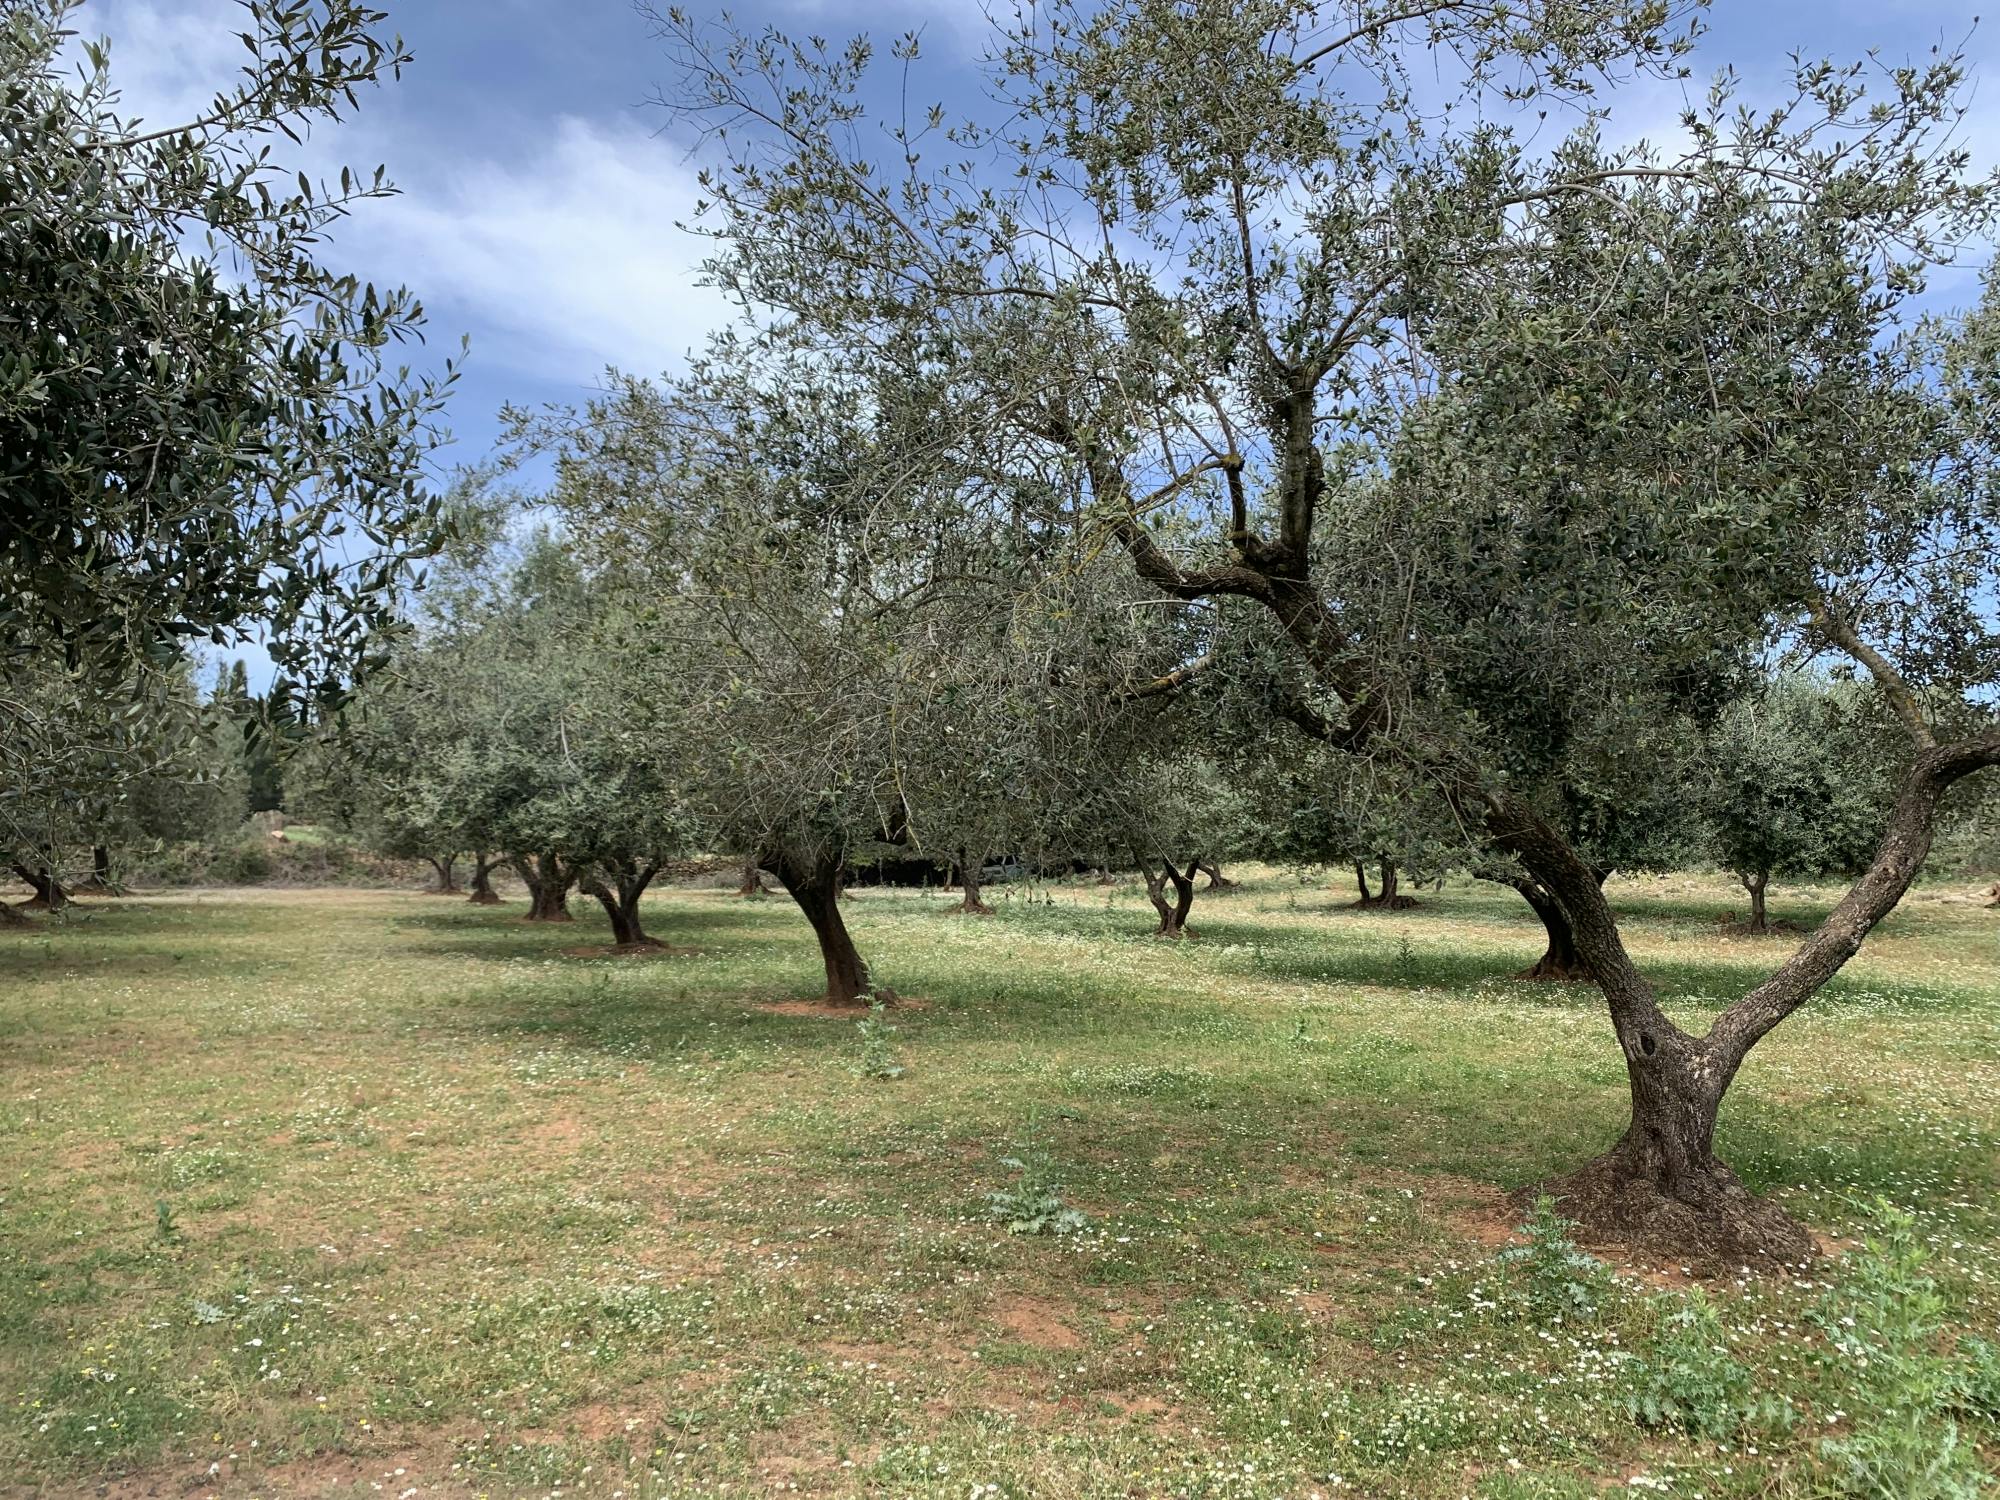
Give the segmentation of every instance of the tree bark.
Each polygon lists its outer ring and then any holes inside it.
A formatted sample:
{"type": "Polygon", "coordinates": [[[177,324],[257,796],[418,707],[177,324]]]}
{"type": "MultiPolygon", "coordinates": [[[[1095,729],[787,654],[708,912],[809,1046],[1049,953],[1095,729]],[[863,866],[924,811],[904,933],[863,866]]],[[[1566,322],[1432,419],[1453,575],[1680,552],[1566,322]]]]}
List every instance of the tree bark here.
{"type": "Polygon", "coordinates": [[[1954,745],[1921,747],[1906,775],[1871,864],[1827,917],[1767,979],[1723,1012],[1704,1037],[1684,1033],[1666,1016],[1626,950],[1596,872],[1529,806],[1503,793],[1488,797],[1483,814],[1488,833],[1560,903],[1574,930],[1577,952],[1605,998],[1627,1066],[1632,1117],[1613,1149],[1573,1173],[1524,1193],[1552,1192],[1589,1237],[1621,1241],[1653,1253],[1714,1268],[1762,1264],[1796,1264],[1817,1254],[1812,1235],[1781,1208],[1753,1197],[1713,1151],[1720,1102],[1748,1054],[1763,1037],[1804,1004],[1853,956],[1875,924],[1896,907],[1930,851],[1938,801],[1960,778],[2000,763],[2000,730],[1954,745]]]}
{"type": "Polygon", "coordinates": [[[961,877],[962,900],[947,911],[968,915],[989,916],[994,911],[982,898],[982,879],[985,856],[983,851],[975,855],[967,851],[960,850],[958,866],[961,877]]]}
{"type": "Polygon", "coordinates": [[[474,858],[475,862],[468,900],[471,904],[490,905],[500,904],[500,898],[492,887],[490,878],[491,872],[505,862],[504,857],[488,858],[485,851],[475,851],[474,858]]]}
{"type": "Polygon", "coordinates": [[[763,872],[757,859],[753,857],[745,862],[740,883],[734,894],[739,897],[748,898],[765,896],[771,894],[763,879],[763,872]]]}
{"type": "Polygon", "coordinates": [[[580,888],[599,901],[610,921],[615,946],[621,950],[656,949],[665,946],[644,932],[639,915],[639,901],[659,870],[657,863],[626,860],[607,865],[615,883],[607,883],[594,872],[583,879],[580,888]]]}
{"type": "Polygon", "coordinates": [[[92,872],[89,878],[76,888],[76,893],[116,894],[117,884],[112,875],[111,858],[109,848],[103,845],[94,845],[92,851],[92,872]]]}
{"type": "Polygon", "coordinates": [[[782,851],[759,862],[776,873],[811,926],[818,942],[826,975],[825,1002],[831,1005],[864,1006],[871,998],[886,1005],[895,1003],[893,991],[875,986],[868,967],[857,950],[840,911],[842,866],[838,859],[804,857],[782,851]]]}
{"type": "Polygon", "coordinates": [[[435,884],[426,889],[426,894],[447,895],[461,894],[462,890],[455,881],[455,868],[458,857],[456,853],[448,853],[441,858],[425,855],[426,861],[432,865],[437,877],[435,884]]]}
{"type": "Polygon", "coordinates": [[[1212,860],[1198,863],[1194,868],[1207,876],[1208,883],[1205,889],[1212,890],[1224,890],[1237,888],[1239,883],[1224,876],[1217,861],[1212,860]]]}
{"type": "Polygon", "coordinates": [[[1761,934],[1768,932],[1766,897],[1769,875],[1769,871],[1758,871],[1754,875],[1739,873],[1738,878],[1750,896],[1750,917],[1748,928],[1750,932],[1761,934]]]}
{"type": "Polygon", "coordinates": [[[1379,861],[1381,876],[1378,888],[1373,895],[1369,894],[1366,879],[1365,864],[1357,861],[1354,866],[1361,896],[1354,904],[1356,909],[1406,910],[1418,904],[1414,898],[1401,895],[1399,871],[1393,861],[1385,858],[1379,861]]]}
{"type": "Polygon", "coordinates": [[[1588,981],[1591,977],[1578,952],[1573,928],[1561,905],[1548,890],[1531,878],[1521,877],[1508,881],[1525,899],[1543,923],[1546,935],[1545,952],[1534,965],[1513,977],[1521,980],[1559,982],[1588,981]]]}
{"type": "Polygon", "coordinates": [[[16,875],[36,892],[28,901],[21,903],[22,909],[58,911],[69,905],[71,900],[70,894],[53,871],[46,868],[38,870],[17,863],[12,867],[16,875]]]}
{"type": "Polygon", "coordinates": [[[1141,864],[1149,897],[1158,915],[1160,924],[1155,935],[1164,939],[1177,940],[1187,935],[1186,920],[1194,901],[1196,864],[1191,861],[1185,872],[1177,868],[1171,859],[1162,858],[1160,870],[1156,871],[1148,864],[1141,864]],[[1166,898],[1166,890],[1169,883],[1174,888],[1175,898],[1171,905],[1166,898]]]}
{"type": "Polygon", "coordinates": [[[577,873],[566,867],[555,852],[546,852],[538,856],[516,856],[512,861],[530,891],[530,908],[523,920],[533,922],[569,922],[573,920],[567,902],[569,890],[576,883],[577,873]]]}

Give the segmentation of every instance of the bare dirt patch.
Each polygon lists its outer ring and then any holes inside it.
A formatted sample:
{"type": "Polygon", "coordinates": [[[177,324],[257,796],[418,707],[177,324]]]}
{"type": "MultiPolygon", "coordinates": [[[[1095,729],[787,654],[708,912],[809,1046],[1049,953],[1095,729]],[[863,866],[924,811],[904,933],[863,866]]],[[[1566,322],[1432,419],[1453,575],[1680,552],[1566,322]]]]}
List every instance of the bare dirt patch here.
{"type": "Polygon", "coordinates": [[[1050,1299],[1031,1296],[1014,1296],[1001,1301],[992,1312],[991,1321],[1015,1340],[1045,1349],[1067,1349],[1080,1347],[1082,1341],[1079,1335],[1061,1319],[1059,1305],[1050,1299]]]}

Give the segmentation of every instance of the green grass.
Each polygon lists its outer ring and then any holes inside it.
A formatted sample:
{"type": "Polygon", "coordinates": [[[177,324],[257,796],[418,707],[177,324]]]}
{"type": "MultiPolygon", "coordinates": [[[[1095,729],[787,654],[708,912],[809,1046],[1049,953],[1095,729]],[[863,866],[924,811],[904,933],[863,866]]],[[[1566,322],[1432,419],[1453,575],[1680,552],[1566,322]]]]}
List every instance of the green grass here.
{"type": "MultiPolygon", "coordinates": [[[[0,934],[0,1375],[10,1399],[0,1469],[28,1495],[563,1495],[1582,1496],[1639,1479],[1710,1497],[1840,1493],[1830,1436],[1865,1430],[1870,1375],[1808,1316],[1850,1274],[1833,1260],[1808,1283],[1725,1282],[1710,1289],[1730,1360],[1775,1407],[1698,1438],[1633,1420],[1636,1372],[1685,1295],[1631,1269],[1585,1325],[1538,1322],[1498,1250],[1512,1221],[1501,1195],[1603,1148],[1623,1121],[1623,1071],[1593,991],[1509,980],[1539,952],[1539,928],[1511,892],[1457,883],[1409,913],[1363,914],[1286,874],[1256,871],[1242,891],[1197,902],[1194,942],[1159,944],[1138,887],[1004,888],[991,920],[944,916],[938,892],[862,890],[848,913],[882,980],[922,1003],[890,1014],[900,1078],[868,1079],[855,1021],[764,1008],[811,992],[817,960],[791,904],[671,890],[648,902],[651,930],[690,953],[650,960],[570,958],[564,948],[606,941],[594,909],[564,929],[438,897],[350,891],[204,892],[91,903],[83,920],[0,934]],[[988,1209],[1024,1145],[1043,1151],[1082,1232],[1010,1236],[988,1209]]],[[[1752,1056],[1726,1108],[1720,1148],[1746,1178],[1835,1239],[1854,1235],[1877,1194],[1912,1209],[1956,1336],[1994,1333],[2000,1257],[2000,921],[1945,887],[1912,897],[1828,992],[1752,1056]]],[[[1742,893],[1692,878],[1613,883],[1633,947],[1680,1017],[1696,1024],[1786,950],[1717,926],[1742,893]]],[[[1992,1448],[1991,1417],[1967,1397],[1958,1438],[1992,1448]]],[[[1790,892],[1774,917],[1823,911],[1831,892],[1790,892]]]]}

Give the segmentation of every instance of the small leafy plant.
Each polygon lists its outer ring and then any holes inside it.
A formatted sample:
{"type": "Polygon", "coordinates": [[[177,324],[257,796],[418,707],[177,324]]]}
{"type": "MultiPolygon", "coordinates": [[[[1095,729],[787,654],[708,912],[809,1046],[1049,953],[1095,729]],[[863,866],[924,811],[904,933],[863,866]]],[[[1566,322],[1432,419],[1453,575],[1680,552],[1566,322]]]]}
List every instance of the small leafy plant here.
{"type": "Polygon", "coordinates": [[[170,1246],[181,1244],[183,1234],[169,1200],[161,1199],[156,1201],[156,1214],[155,1237],[159,1243],[170,1246]]]}
{"type": "Polygon", "coordinates": [[[1605,1264],[1580,1249],[1569,1236],[1576,1224],[1558,1214],[1553,1197],[1544,1193],[1536,1199],[1530,1218],[1520,1227],[1528,1242],[1501,1252],[1496,1261],[1517,1274],[1520,1297],[1531,1317],[1540,1322],[1582,1321],[1594,1316],[1611,1282],[1605,1264]]]}
{"type": "Polygon", "coordinates": [[[986,1194],[988,1216],[1004,1223],[1009,1234],[1062,1235],[1087,1231],[1090,1220],[1081,1212],[1064,1204],[1053,1161],[1047,1151],[1032,1140],[1013,1155],[1001,1158],[1000,1164],[1019,1175],[1012,1184],[986,1194]]]}
{"type": "Polygon", "coordinates": [[[1922,1240],[1914,1214],[1877,1199],[1863,1249],[1845,1258],[1841,1280],[1811,1315],[1841,1357],[1840,1368],[1854,1378],[1847,1405],[1854,1415],[1851,1431],[1820,1444],[1821,1477],[1828,1493],[1849,1496],[1896,1496],[1900,1500],[1969,1500],[1992,1493],[1993,1478],[1974,1443],[1962,1436],[1953,1415],[1977,1403],[1967,1399],[1981,1384],[1981,1349],[1975,1340],[1954,1345],[1944,1336],[1951,1308],[1927,1268],[1932,1254],[1922,1240]]]}
{"type": "Polygon", "coordinates": [[[887,1023],[885,1005],[879,1000],[872,1000],[868,1015],[856,1023],[862,1046],[862,1056],[855,1070],[863,1077],[887,1081],[902,1077],[907,1069],[898,1059],[895,1040],[897,1028],[887,1023]]]}
{"type": "Polygon", "coordinates": [[[1698,1438],[1722,1441],[1734,1436],[1751,1404],[1754,1385],[1752,1371],[1730,1352],[1725,1331],[1710,1299],[1697,1287],[1682,1298],[1655,1298],[1656,1305],[1667,1309],[1653,1338],[1633,1363],[1627,1407],[1634,1420],[1644,1427],[1680,1432],[1698,1438]]]}

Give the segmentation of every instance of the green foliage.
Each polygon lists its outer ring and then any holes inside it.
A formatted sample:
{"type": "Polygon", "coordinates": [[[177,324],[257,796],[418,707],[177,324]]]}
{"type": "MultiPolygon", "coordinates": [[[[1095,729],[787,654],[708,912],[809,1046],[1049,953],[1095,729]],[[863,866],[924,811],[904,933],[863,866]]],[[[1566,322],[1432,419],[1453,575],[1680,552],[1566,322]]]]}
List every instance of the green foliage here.
{"type": "Polygon", "coordinates": [[[1713,736],[1703,808],[1716,862],[1747,880],[1775,875],[1813,879],[1857,871],[1871,858],[1897,784],[1891,735],[1899,732],[1882,723],[1859,688],[1786,674],[1772,679],[1760,692],[1733,705],[1713,736]]]}
{"type": "Polygon", "coordinates": [[[986,1195],[987,1216],[1004,1224],[1009,1234],[1060,1236],[1085,1232],[1090,1226],[1088,1216],[1064,1203],[1058,1171],[1048,1150],[1035,1138],[1032,1125],[1028,1139],[1015,1154],[1001,1158],[999,1164],[1017,1174],[1013,1182],[986,1195]]]}
{"type": "Polygon", "coordinates": [[[1864,1248],[1845,1256],[1838,1281],[1812,1315],[1834,1349],[1849,1383],[1846,1394],[1852,1429],[1819,1444],[1820,1469],[1831,1494],[1882,1500],[1971,1500],[1991,1493],[1995,1477],[1953,1419],[1991,1371],[1982,1367],[1982,1346],[1953,1350],[1945,1340],[1952,1311],[1928,1268],[1932,1257],[1910,1212],[1879,1198],[1872,1207],[1864,1248]]]}
{"type": "Polygon", "coordinates": [[[1628,1410],[1638,1424],[1717,1441],[1731,1440],[1743,1422],[1757,1388],[1753,1371],[1734,1355],[1714,1305],[1700,1288],[1690,1288],[1683,1296],[1652,1299],[1658,1314],[1654,1332],[1628,1368],[1628,1410]]]}
{"type": "Polygon", "coordinates": [[[361,203],[394,191],[378,171],[315,183],[280,166],[271,142],[344,115],[362,86],[394,75],[409,55],[380,32],[384,15],[352,0],[250,7],[243,75],[197,118],[160,127],[121,115],[107,46],[92,41],[69,53],[71,0],[26,0],[1,18],[0,197],[14,208],[0,225],[0,449],[8,454],[0,495],[0,656],[54,642],[69,665],[111,682],[194,639],[259,630],[280,668],[308,689],[330,691],[359,667],[392,609],[400,561],[434,545],[438,512],[421,479],[451,369],[438,382],[395,369],[387,351],[418,333],[422,311],[407,290],[374,288],[318,262],[326,229],[361,203]],[[367,534],[375,548],[354,561],[342,534],[367,534]]]}
{"type": "Polygon", "coordinates": [[[868,1015],[857,1022],[855,1026],[861,1042],[861,1058],[855,1066],[861,1077],[888,1081],[900,1078],[907,1070],[899,1060],[895,1039],[897,1028],[887,1023],[885,1007],[878,999],[870,1004],[868,1015]]]}
{"type": "Polygon", "coordinates": [[[1495,1262],[1510,1271],[1520,1305],[1535,1321],[1552,1324],[1585,1321],[1595,1316],[1610,1287],[1610,1273],[1604,1263],[1580,1249],[1570,1237],[1574,1223],[1558,1214],[1554,1198],[1545,1194],[1537,1197],[1530,1216],[1520,1227],[1528,1242],[1500,1251],[1495,1262]]]}

